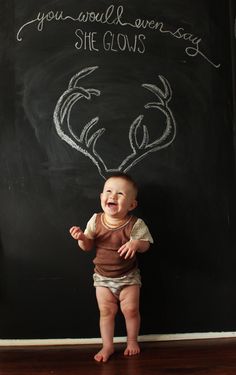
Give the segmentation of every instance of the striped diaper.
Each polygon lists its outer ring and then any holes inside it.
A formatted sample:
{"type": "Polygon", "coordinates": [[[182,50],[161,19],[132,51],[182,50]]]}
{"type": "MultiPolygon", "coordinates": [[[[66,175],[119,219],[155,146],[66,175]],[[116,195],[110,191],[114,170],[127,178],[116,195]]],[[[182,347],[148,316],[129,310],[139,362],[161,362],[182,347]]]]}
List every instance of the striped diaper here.
{"type": "Polygon", "coordinates": [[[102,276],[96,273],[93,274],[94,286],[97,287],[101,286],[102,287],[106,287],[110,289],[113,294],[118,298],[121,291],[125,286],[134,285],[139,285],[141,288],[141,278],[139,269],[135,269],[135,270],[126,275],[117,278],[113,278],[102,276]]]}

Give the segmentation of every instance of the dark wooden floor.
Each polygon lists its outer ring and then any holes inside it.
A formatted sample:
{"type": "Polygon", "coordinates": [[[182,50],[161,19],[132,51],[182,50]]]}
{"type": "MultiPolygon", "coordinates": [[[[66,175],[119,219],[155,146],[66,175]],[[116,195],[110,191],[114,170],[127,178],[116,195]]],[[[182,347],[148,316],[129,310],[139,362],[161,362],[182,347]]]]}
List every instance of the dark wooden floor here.
{"type": "Polygon", "coordinates": [[[92,359],[99,347],[98,345],[75,346],[33,347],[4,347],[0,348],[0,375],[92,375],[143,375],[147,374],[164,375],[182,374],[187,375],[236,375],[236,339],[222,339],[218,340],[205,340],[141,343],[142,352],[139,356],[129,357],[123,357],[124,344],[116,344],[116,352],[107,363],[98,363],[92,359]]]}

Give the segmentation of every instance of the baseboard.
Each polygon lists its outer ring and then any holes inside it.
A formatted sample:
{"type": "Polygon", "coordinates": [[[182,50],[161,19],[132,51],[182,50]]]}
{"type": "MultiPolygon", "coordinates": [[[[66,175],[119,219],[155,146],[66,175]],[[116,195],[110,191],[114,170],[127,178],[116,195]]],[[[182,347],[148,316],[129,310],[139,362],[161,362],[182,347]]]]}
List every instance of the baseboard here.
{"type": "MultiPolygon", "coordinates": [[[[65,338],[61,339],[0,339],[0,347],[13,346],[59,346],[74,345],[101,344],[101,338],[78,338],[76,339],[65,338]]],[[[236,338],[236,332],[209,332],[205,333],[198,333],[164,334],[159,334],[143,335],[139,336],[139,342],[145,342],[168,341],[188,340],[209,339],[232,338],[236,338]]],[[[126,337],[115,337],[114,340],[115,343],[122,343],[126,342],[126,337]]]]}

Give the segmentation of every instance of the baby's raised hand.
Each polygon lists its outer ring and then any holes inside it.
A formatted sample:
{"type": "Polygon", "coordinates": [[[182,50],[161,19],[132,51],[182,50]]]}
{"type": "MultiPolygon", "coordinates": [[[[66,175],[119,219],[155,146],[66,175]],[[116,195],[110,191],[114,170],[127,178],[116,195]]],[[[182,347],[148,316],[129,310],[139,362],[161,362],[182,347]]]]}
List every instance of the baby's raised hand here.
{"type": "Polygon", "coordinates": [[[71,227],[69,231],[71,235],[75,240],[79,240],[83,241],[85,237],[84,233],[83,232],[80,227],[74,226],[72,227],[71,227]]]}

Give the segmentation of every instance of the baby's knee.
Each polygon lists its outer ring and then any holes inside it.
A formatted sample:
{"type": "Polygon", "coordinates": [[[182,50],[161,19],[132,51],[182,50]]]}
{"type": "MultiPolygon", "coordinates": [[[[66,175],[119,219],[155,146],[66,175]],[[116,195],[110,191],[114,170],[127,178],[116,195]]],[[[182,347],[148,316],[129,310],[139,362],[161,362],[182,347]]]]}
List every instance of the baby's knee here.
{"type": "Polygon", "coordinates": [[[114,317],[116,314],[118,309],[117,305],[113,304],[101,304],[99,307],[100,312],[100,316],[104,318],[109,317],[114,317]]]}
{"type": "Polygon", "coordinates": [[[139,309],[136,305],[129,304],[121,306],[121,310],[124,316],[127,318],[131,319],[136,317],[139,316],[139,309]]]}

